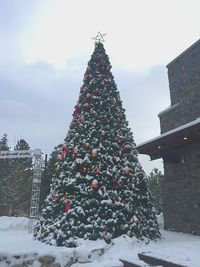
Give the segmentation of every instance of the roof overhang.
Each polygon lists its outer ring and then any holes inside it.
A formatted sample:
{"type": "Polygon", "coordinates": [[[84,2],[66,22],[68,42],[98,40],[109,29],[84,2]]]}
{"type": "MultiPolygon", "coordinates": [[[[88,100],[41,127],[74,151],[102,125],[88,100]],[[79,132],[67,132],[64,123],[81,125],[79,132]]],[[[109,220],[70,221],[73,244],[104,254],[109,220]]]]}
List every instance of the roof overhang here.
{"type": "Polygon", "coordinates": [[[184,147],[185,146],[192,143],[200,141],[200,118],[198,118],[198,119],[174,129],[164,133],[159,136],[148,141],[138,145],[136,148],[140,154],[146,154],[150,156],[151,160],[168,157],[172,154],[172,152],[184,147]]]}

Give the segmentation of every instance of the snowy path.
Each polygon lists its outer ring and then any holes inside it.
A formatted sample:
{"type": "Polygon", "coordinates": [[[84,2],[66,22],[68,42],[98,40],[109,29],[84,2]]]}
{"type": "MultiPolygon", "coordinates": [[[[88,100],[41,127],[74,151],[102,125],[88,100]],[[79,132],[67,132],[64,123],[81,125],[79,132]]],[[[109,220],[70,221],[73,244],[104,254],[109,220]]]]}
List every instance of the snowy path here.
{"type": "MultiPolygon", "coordinates": [[[[39,255],[54,255],[58,261],[62,264],[67,261],[65,257],[76,256],[79,262],[86,262],[83,267],[103,267],[122,266],[118,259],[124,259],[130,261],[139,262],[137,256],[137,252],[150,252],[152,255],[190,267],[200,267],[200,236],[195,236],[188,234],[169,232],[162,230],[162,239],[156,243],[152,242],[148,244],[142,243],[128,237],[121,237],[113,240],[113,244],[108,245],[103,241],[80,241],[80,245],[77,249],[49,246],[37,241],[33,240],[32,235],[27,233],[27,219],[23,218],[16,218],[0,217],[0,255],[7,255],[32,254],[36,253],[39,255]],[[104,249],[104,254],[100,257],[97,252],[92,251],[95,249],[104,249]]],[[[84,264],[78,263],[74,263],[72,267],[80,267],[84,264]]]]}

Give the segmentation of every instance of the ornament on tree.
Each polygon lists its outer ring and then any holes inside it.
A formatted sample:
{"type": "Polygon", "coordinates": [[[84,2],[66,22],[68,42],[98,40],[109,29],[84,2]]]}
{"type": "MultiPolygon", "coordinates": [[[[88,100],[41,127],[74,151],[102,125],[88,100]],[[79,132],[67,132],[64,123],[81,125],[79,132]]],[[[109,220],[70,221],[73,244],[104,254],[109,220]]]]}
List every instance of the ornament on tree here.
{"type": "Polygon", "coordinates": [[[81,170],[82,173],[85,174],[87,173],[88,169],[86,167],[82,167],[81,170]]]}
{"type": "Polygon", "coordinates": [[[68,213],[69,209],[70,209],[68,200],[67,199],[64,207],[64,212],[67,213],[68,213]]]}
{"type": "Polygon", "coordinates": [[[64,146],[61,151],[61,159],[64,160],[68,154],[69,153],[69,149],[65,146],[64,146]]]}
{"type": "Polygon", "coordinates": [[[87,93],[86,97],[87,99],[91,99],[91,97],[92,99],[91,94],[87,93]]]}
{"type": "Polygon", "coordinates": [[[130,174],[131,169],[127,166],[123,168],[123,172],[126,174],[130,174]]]}
{"type": "Polygon", "coordinates": [[[125,149],[125,145],[124,142],[121,146],[122,149],[125,149]]]}
{"type": "Polygon", "coordinates": [[[75,137],[78,139],[80,136],[80,134],[79,133],[75,133],[75,137]]]}
{"type": "Polygon", "coordinates": [[[66,193],[65,193],[62,199],[64,203],[64,212],[67,213],[68,213],[69,209],[70,209],[69,204],[69,202],[67,198],[66,193]]]}
{"type": "Polygon", "coordinates": [[[73,151],[76,155],[78,152],[78,148],[76,146],[73,151]]]}
{"type": "Polygon", "coordinates": [[[111,178],[112,177],[114,176],[109,172],[111,171],[107,171],[106,174],[107,176],[111,178]]]}
{"type": "Polygon", "coordinates": [[[71,159],[74,160],[76,159],[76,154],[72,154],[71,159]]]}
{"type": "Polygon", "coordinates": [[[108,207],[109,206],[113,206],[113,202],[112,199],[108,199],[107,202],[108,207]]]}
{"type": "Polygon", "coordinates": [[[89,143],[85,143],[84,147],[86,148],[84,149],[88,149],[90,146],[90,144],[89,143]]]}
{"type": "Polygon", "coordinates": [[[95,170],[96,175],[99,175],[100,174],[100,170],[98,169],[95,170]]]}
{"type": "Polygon", "coordinates": [[[92,109],[90,109],[90,113],[93,115],[96,115],[96,111],[95,111],[92,109]]]}
{"type": "Polygon", "coordinates": [[[104,130],[102,130],[101,133],[102,136],[105,136],[106,135],[106,131],[104,130]]]}
{"type": "Polygon", "coordinates": [[[119,157],[123,156],[122,155],[122,152],[120,150],[118,153],[119,157]]]}
{"type": "Polygon", "coordinates": [[[122,198],[120,197],[118,197],[118,202],[122,202],[122,198]]]}
{"type": "Polygon", "coordinates": [[[98,180],[95,179],[93,180],[91,185],[92,189],[98,189],[99,187],[99,185],[98,180]]]}
{"type": "Polygon", "coordinates": [[[50,198],[52,201],[53,202],[57,202],[59,199],[58,194],[55,193],[55,191],[53,191],[50,198]]]}
{"type": "Polygon", "coordinates": [[[90,104],[87,103],[83,105],[87,108],[85,109],[90,109],[90,104]]]}
{"type": "Polygon", "coordinates": [[[119,181],[117,184],[117,188],[123,188],[124,184],[123,185],[122,181],[119,181]]]}
{"type": "Polygon", "coordinates": [[[93,158],[97,157],[97,149],[93,149],[92,152],[92,156],[93,158]]]}
{"type": "Polygon", "coordinates": [[[74,118],[77,114],[78,112],[78,108],[77,104],[74,108],[74,110],[72,115],[74,118]]]}
{"type": "Polygon", "coordinates": [[[119,162],[120,158],[116,156],[114,156],[113,159],[115,162],[119,162]]]}

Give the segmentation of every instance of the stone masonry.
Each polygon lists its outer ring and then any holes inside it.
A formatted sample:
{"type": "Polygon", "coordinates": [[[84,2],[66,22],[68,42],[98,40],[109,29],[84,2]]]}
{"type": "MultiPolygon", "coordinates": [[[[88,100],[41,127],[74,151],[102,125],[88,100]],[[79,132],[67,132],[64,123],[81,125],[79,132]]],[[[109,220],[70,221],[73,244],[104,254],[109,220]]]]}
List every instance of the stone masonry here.
{"type": "MultiPolygon", "coordinates": [[[[176,151],[172,151],[182,160],[177,163],[164,158],[164,167],[165,177],[162,183],[164,209],[165,229],[200,234],[200,142],[195,143],[179,147],[176,151]]],[[[159,114],[161,129],[161,133],[164,133],[194,120],[200,117],[200,39],[198,41],[167,65],[170,91],[171,107],[167,109],[159,114]]]]}

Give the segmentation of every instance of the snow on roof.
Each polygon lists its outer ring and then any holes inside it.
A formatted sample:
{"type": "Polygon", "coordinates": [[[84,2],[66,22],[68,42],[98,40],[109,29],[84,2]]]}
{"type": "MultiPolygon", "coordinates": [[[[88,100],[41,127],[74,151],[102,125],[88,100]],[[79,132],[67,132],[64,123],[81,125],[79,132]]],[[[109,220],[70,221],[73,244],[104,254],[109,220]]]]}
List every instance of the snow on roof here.
{"type": "Polygon", "coordinates": [[[174,109],[181,104],[179,103],[176,104],[172,106],[170,106],[159,113],[158,116],[159,117],[165,113],[166,113],[174,109]]]}
{"type": "Polygon", "coordinates": [[[158,140],[164,137],[168,136],[172,134],[183,130],[184,129],[186,129],[192,127],[194,125],[196,125],[200,123],[200,118],[199,118],[195,119],[195,120],[183,125],[171,130],[160,135],[156,137],[142,143],[137,146],[136,145],[136,149],[138,147],[140,147],[151,142],[158,140]]]}

